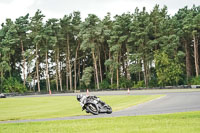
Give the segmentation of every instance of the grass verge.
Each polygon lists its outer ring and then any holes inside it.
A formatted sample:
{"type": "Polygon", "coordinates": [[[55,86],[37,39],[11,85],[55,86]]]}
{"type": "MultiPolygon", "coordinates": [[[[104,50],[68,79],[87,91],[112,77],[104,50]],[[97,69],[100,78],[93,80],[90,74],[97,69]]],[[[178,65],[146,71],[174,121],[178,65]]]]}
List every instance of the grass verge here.
{"type": "Polygon", "coordinates": [[[76,120],[55,121],[41,122],[20,123],[8,124],[0,124],[0,133],[36,133],[34,132],[41,133],[96,133],[199,133],[200,131],[200,111],[195,111],[197,112],[188,112],[171,114],[157,115],[135,116],[123,117],[107,118],[103,118],[76,120]]]}
{"type": "MultiPolygon", "coordinates": [[[[64,117],[69,116],[86,115],[85,111],[81,111],[81,108],[75,96],[52,96],[48,97],[30,97],[16,98],[12,98],[0,99],[0,121],[12,120],[33,119],[49,118],[64,117]]],[[[135,96],[129,95],[121,95],[119,96],[101,96],[100,98],[112,107],[114,111],[123,109],[131,106],[151,100],[159,97],[163,95],[161,95],[135,96]]]]}

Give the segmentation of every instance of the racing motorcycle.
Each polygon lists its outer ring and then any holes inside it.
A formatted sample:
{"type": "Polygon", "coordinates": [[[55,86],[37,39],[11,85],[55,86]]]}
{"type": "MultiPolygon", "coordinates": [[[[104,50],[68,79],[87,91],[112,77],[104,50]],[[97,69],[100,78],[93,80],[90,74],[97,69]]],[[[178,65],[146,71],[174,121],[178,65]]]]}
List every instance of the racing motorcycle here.
{"type": "Polygon", "coordinates": [[[6,98],[6,95],[2,93],[0,93],[0,98],[6,98]]]}
{"type": "Polygon", "coordinates": [[[112,113],[112,109],[109,105],[102,101],[101,101],[99,97],[93,96],[89,96],[77,95],[77,99],[82,107],[82,111],[84,110],[87,112],[85,113],[90,113],[94,115],[98,115],[100,113],[105,113],[110,114],[112,113]]]}

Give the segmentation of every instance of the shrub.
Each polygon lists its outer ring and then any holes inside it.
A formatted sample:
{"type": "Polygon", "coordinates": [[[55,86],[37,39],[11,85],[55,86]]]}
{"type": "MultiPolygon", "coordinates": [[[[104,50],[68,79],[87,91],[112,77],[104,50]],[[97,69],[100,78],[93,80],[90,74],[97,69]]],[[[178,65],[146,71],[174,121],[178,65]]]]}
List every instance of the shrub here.
{"type": "Polygon", "coordinates": [[[131,85],[133,85],[131,80],[129,80],[124,77],[120,78],[120,88],[128,88],[133,86],[131,85]]]}
{"type": "Polygon", "coordinates": [[[110,85],[110,88],[113,89],[117,89],[117,84],[114,84],[110,85]]]}
{"type": "Polygon", "coordinates": [[[159,86],[158,83],[157,78],[152,78],[149,82],[149,87],[155,87],[159,86]]]}
{"type": "Polygon", "coordinates": [[[8,93],[11,92],[17,92],[22,93],[27,91],[27,88],[15,78],[13,77],[11,77],[6,80],[5,81],[3,84],[4,92],[8,93]]]}
{"type": "Polygon", "coordinates": [[[100,88],[103,89],[110,89],[110,85],[108,81],[107,80],[103,80],[102,83],[99,84],[100,88]]]}
{"type": "Polygon", "coordinates": [[[192,85],[200,85],[200,75],[199,77],[195,77],[190,80],[189,83],[192,85]]]}
{"type": "Polygon", "coordinates": [[[135,88],[145,87],[145,83],[143,79],[142,81],[138,81],[137,84],[136,84],[132,87],[135,88]]]}

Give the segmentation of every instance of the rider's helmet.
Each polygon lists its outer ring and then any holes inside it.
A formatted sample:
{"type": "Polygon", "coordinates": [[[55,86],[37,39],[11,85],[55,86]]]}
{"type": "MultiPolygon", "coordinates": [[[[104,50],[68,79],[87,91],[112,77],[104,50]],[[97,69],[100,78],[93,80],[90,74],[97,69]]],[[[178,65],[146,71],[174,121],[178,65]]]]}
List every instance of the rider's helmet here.
{"type": "Polygon", "coordinates": [[[77,95],[77,99],[79,102],[82,97],[83,97],[82,94],[81,95],[77,95]]]}

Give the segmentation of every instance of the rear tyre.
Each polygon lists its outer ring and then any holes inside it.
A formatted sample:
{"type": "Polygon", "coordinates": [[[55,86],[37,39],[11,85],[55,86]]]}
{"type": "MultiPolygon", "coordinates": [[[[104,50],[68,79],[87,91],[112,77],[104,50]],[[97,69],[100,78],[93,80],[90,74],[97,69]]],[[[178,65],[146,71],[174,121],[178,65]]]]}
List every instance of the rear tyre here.
{"type": "Polygon", "coordinates": [[[98,115],[99,113],[98,108],[93,104],[89,104],[86,106],[86,110],[92,114],[94,115],[98,115]]]}

